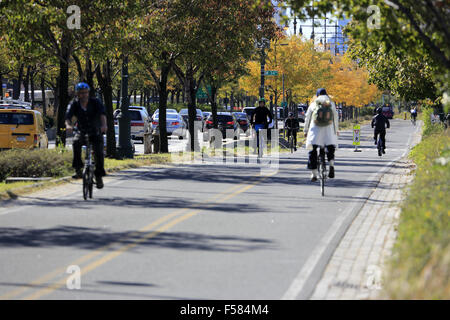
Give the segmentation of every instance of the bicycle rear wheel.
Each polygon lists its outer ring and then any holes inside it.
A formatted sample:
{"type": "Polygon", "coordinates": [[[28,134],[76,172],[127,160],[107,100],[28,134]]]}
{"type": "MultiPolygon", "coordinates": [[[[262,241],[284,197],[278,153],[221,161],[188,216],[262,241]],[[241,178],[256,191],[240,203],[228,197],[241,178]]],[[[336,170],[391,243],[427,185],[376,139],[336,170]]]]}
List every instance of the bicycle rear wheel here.
{"type": "Polygon", "coordinates": [[[83,191],[83,196],[84,200],[87,200],[89,191],[89,175],[87,171],[88,170],[84,170],[83,175],[83,187],[82,185],[83,191]]]}
{"type": "Polygon", "coordinates": [[[263,154],[263,143],[262,145],[263,140],[260,132],[259,135],[259,141],[258,154],[258,158],[262,158],[263,154]]]}
{"type": "Polygon", "coordinates": [[[93,183],[94,185],[93,178],[93,174],[94,173],[90,172],[89,177],[89,184],[88,186],[89,198],[92,199],[93,193],[93,183]]]}
{"type": "Polygon", "coordinates": [[[293,153],[294,148],[293,141],[293,137],[294,136],[290,135],[289,141],[291,153],[293,153]]]}
{"type": "Polygon", "coordinates": [[[321,195],[324,196],[325,192],[325,188],[326,172],[325,155],[320,155],[320,167],[319,165],[320,174],[319,172],[320,177],[321,195]]]}
{"type": "Polygon", "coordinates": [[[381,137],[379,137],[377,143],[378,154],[381,158],[382,154],[382,142],[381,137]]]}

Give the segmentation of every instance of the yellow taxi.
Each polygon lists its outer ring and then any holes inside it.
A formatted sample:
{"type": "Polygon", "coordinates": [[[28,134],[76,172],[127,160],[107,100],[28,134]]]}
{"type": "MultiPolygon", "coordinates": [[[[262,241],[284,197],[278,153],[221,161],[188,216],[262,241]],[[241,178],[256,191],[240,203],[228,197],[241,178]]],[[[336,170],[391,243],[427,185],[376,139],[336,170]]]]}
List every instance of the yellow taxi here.
{"type": "Polygon", "coordinates": [[[48,148],[48,138],[45,129],[43,118],[40,112],[23,107],[11,105],[0,105],[0,149],[25,148],[48,148]]]}

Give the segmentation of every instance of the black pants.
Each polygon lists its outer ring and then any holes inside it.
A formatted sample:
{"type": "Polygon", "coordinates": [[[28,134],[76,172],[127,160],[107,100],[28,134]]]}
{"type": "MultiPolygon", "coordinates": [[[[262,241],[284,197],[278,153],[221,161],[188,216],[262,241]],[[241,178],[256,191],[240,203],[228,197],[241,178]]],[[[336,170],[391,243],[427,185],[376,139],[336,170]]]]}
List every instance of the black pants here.
{"type": "MultiPolygon", "coordinates": [[[[95,176],[105,176],[106,174],[104,168],[104,143],[102,135],[89,135],[89,140],[94,151],[95,167],[95,176]]],[[[82,159],[82,146],[86,144],[85,138],[84,134],[77,133],[73,140],[73,162],[72,167],[77,170],[82,169],[84,165],[82,159]]]]}
{"type": "MultiPolygon", "coordinates": [[[[319,146],[317,145],[313,145],[313,151],[312,149],[309,153],[308,169],[309,169],[313,170],[318,168],[318,157],[317,148],[319,148],[319,146]]],[[[335,156],[335,146],[333,145],[328,145],[322,150],[320,150],[321,154],[321,155],[325,156],[321,152],[326,153],[328,161],[334,160],[335,156]]]]}
{"type": "Polygon", "coordinates": [[[374,139],[376,143],[378,141],[377,138],[379,134],[382,141],[382,148],[385,149],[386,147],[386,143],[385,138],[386,134],[386,130],[379,130],[375,129],[374,132],[374,139]]]}
{"type": "Polygon", "coordinates": [[[294,141],[294,146],[297,146],[297,130],[295,129],[287,129],[287,138],[289,142],[290,133],[291,134],[292,132],[294,141]]]}

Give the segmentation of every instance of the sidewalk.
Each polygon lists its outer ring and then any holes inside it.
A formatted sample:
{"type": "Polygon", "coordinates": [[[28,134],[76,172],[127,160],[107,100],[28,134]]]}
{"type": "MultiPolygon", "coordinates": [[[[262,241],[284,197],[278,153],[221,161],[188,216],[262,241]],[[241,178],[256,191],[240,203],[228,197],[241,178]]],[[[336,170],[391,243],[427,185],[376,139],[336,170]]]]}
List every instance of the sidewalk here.
{"type": "MultiPolygon", "coordinates": [[[[390,257],[397,235],[397,228],[400,212],[399,206],[405,195],[404,189],[414,178],[412,172],[414,165],[406,156],[399,160],[382,176],[378,185],[352,223],[335,251],[313,293],[310,299],[333,300],[377,299],[382,287],[382,281],[385,264],[390,257]]],[[[411,146],[417,144],[421,138],[420,130],[412,137],[411,146]]]]}

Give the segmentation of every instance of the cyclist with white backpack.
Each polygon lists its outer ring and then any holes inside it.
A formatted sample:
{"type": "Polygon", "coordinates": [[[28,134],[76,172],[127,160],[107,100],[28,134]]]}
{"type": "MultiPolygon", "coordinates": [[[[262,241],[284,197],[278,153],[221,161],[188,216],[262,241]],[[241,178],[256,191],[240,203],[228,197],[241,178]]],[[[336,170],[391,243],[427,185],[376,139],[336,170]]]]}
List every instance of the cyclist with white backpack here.
{"type": "Polygon", "coordinates": [[[306,148],[311,150],[309,153],[308,169],[312,170],[311,181],[313,182],[317,181],[318,173],[318,161],[317,148],[324,148],[326,153],[329,164],[329,178],[334,178],[335,174],[334,169],[335,150],[338,144],[338,115],[335,104],[327,94],[326,90],[320,87],[317,91],[315,100],[311,104],[306,113],[304,130],[306,138],[306,148]]]}

